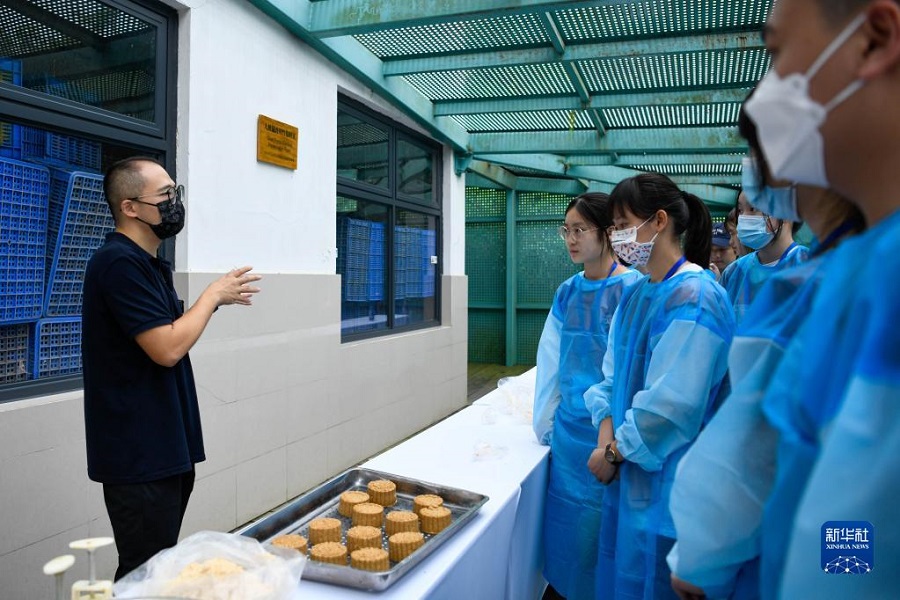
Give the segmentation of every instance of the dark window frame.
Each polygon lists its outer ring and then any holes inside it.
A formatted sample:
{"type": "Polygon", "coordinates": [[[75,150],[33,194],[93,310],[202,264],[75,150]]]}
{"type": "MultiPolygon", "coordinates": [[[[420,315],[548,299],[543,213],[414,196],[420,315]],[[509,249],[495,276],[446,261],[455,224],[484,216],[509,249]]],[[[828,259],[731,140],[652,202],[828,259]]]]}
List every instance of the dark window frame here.
{"type": "Polygon", "coordinates": [[[386,189],[364,182],[338,176],[336,195],[384,205],[389,210],[385,234],[386,251],[385,266],[387,281],[385,293],[388,316],[388,326],[384,329],[352,333],[341,332],[341,343],[357,341],[442,326],[441,278],[443,259],[442,226],[443,220],[442,174],[443,150],[441,145],[417,132],[378,113],[358,102],[344,96],[338,96],[338,110],[383,129],[389,132],[388,145],[389,183],[386,189]],[[435,218],[435,245],[438,261],[435,267],[435,318],[408,325],[395,326],[394,231],[398,209],[416,212],[435,218]],[[398,192],[397,161],[397,144],[400,139],[430,151],[432,155],[432,201],[427,203],[398,192]]]}
{"type": "MultiPolygon", "coordinates": [[[[149,0],[97,0],[104,4],[132,15],[157,27],[156,85],[154,94],[155,122],[151,123],[14,85],[0,82],[0,119],[105,143],[132,146],[152,155],[157,155],[170,174],[175,172],[177,81],[178,11],[162,3],[149,0]]],[[[0,384],[0,403],[8,402],[78,390],[83,388],[83,377],[79,374],[4,384],[0,384]]],[[[166,240],[159,253],[165,258],[174,262],[174,240],[166,240]]]]}

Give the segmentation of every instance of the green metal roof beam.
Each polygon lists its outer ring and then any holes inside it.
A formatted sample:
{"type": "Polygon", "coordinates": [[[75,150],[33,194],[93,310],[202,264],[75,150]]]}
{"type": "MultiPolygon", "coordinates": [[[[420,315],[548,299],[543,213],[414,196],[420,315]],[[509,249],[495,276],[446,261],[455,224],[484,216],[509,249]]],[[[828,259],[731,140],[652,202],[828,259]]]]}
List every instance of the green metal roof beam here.
{"type": "Polygon", "coordinates": [[[352,37],[329,40],[318,40],[302,24],[308,22],[311,6],[316,5],[308,0],[249,0],[258,8],[340,68],[353,76],[408,115],[437,139],[449,144],[459,151],[468,146],[468,132],[451,119],[434,117],[432,103],[414,88],[402,79],[385,79],[382,74],[382,62],[352,37]]]}
{"type": "Polygon", "coordinates": [[[522,192],[532,192],[555,193],[570,195],[578,195],[584,193],[588,186],[579,181],[572,179],[548,179],[536,177],[519,177],[517,184],[517,191],[522,192]]]}
{"type": "MultiPolygon", "coordinates": [[[[571,195],[578,195],[585,192],[589,187],[577,180],[561,179],[547,179],[535,177],[517,177],[517,192],[538,192],[571,195]]],[[[510,189],[478,173],[468,172],[466,176],[465,186],[469,186],[496,189],[510,189]]]]}
{"type": "MultiPolygon", "coordinates": [[[[737,196],[737,193],[725,188],[718,188],[710,186],[684,185],[678,184],[683,190],[693,193],[702,199],[711,211],[724,214],[728,212],[733,206],[737,196]]],[[[603,182],[592,181],[588,186],[587,192],[594,192],[611,193],[615,186],[614,184],[603,182]]]]}
{"type": "MultiPolygon", "coordinates": [[[[673,154],[648,154],[622,154],[617,157],[602,155],[593,156],[589,155],[573,156],[564,158],[564,163],[574,166],[591,166],[614,165],[627,166],[637,164],[662,165],[696,164],[705,165],[717,165],[740,164],[745,153],[726,154],[722,153],[695,153],[673,154]]],[[[484,155],[485,160],[491,160],[491,155],[484,155]]]]}
{"type": "Polygon", "coordinates": [[[603,4],[609,5],[628,4],[634,0],[526,0],[419,0],[328,0],[328,2],[313,2],[309,30],[320,38],[369,33],[390,28],[398,28],[469,20],[494,18],[521,14],[570,9],[590,8],[603,4]]]}
{"type": "Polygon", "coordinates": [[[505,189],[517,189],[517,177],[502,167],[497,165],[478,160],[472,160],[468,166],[468,171],[479,175],[486,179],[495,183],[505,189]]]}
{"type": "Polygon", "coordinates": [[[691,193],[701,198],[707,204],[711,207],[715,206],[725,209],[729,209],[733,207],[738,195],[738,191],[728,188],[710,185],[694,184],[678,185],[683,191],[691,193]]]}
{"type": "Polygon", "coordinates": [[[561,55],[564,53],[566,45],[555,19],[552,13],[547,12],[540,14],[539,18],[543,25],[552,46],[557,55],[561,55]]]}
{"type": "Polygon", "coordinates": [[[624,179],[631,177],[640,173],[642,171],[615,166],[595,166],[593,167],[573,167],[568,170],[568,174],[575,177],[597,181],[601,181],[615,184],[624,179]]]}
{"type": "Polygon", "coordinates": [[[605,94],[592,95],[586,107],[579,98],[572,96],[524,98],[510,98],[463,100],[434,100],[434,116],[440,116],[542,111],[547,110],[578,110],[588,108],[604,109],[643,106],[654,106],[743,102],[749,91],[745,86],[739,88],[678,91],[661,90],[643,93],[605,94]]]}
{"type": "Polygon", "coordinates": [[[586,192],[597,193],[601,193],[610,194],[615,186],[616,185],[606,182],[590,181],[586,192]]]}
{"type": "Polygon", "coordinates": [[[706,149],[716,152],[744,152],[747,145],[733,127],[687,127],[676,128],[610,129],[603,137],[592,131],[572,131],[493,133],[474,133],[469,135],[470,147],[466,150],[474,154],[497,153],[550,153],[571,155],[601,153],[631,153],[654,152],[659,153],[700,152],[706,149]]]}
{"type": "Polygon", "coordinates": [[[482,161],[517,168],[539,171],[562,176],[566,174],[566,167],[561,156],[549,154],[490,154],[488,155],[480,155],[474,158],[482,161]]]}
{"type": "Polygon", "coordinates": [[[684,174],[671,174],[667,176],[673,181],[680,186],[693,184],[702,185],[728,186],[741,184],[741,175],[706,175],[684,174]]]}
{"type": "Polygon", "coordinates": [[[764,45],[758,33],[738,32],[683,36],[664,36],[641,39],[588,44],[568,44],[560,56],[553,47],[517,49],[507,49],[460,54],[400,59],[384,59],[384,76],[400,76],[426,72],[435,72],[528,65],[561,62],[591,61],[658,54],[665,55],[703,51],[748,50],[764,50],[764,45]]]}

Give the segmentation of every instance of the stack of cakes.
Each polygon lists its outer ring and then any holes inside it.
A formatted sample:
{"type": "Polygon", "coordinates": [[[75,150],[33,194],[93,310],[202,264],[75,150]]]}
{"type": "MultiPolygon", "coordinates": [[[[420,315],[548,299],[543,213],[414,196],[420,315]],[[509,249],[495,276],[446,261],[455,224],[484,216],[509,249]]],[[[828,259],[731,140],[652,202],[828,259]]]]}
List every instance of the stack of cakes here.
{"type": "Polygon", "coordinates": [[[273,545],[294,549],[306,555],[308,546],[310,559],[329,564],[346,565],[349,557],[351,567],[371,571],[384,571],[390,569],[390,562],[400,562],[424,545],[426,534],[437,534],[451,524],[452,515],[440,496],[432,494],[418,495],[413,500],[413,510],[392,510],[385,514],[385,509],[397,504],[396,483],[386,480],[376,480],[368,483],[367,491],[351,490],[340,494],[338,513],[352,522],[344,535],[342,519],[325,517],[313,519],[308,525],[308,538],[294,534],[280,536],[272,540],[273,545]],[[387,549],[383,545],[382,531],[387,539],[387,549]]]}

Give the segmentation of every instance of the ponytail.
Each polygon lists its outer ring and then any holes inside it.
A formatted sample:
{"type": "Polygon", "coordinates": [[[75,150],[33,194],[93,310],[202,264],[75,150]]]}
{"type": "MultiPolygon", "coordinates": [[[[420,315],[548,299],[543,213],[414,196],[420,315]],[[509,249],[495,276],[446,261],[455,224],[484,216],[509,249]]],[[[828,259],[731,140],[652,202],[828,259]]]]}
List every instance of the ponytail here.
{"type": "Polygon", "coordinates": [[[704,268],[710,264],[711,252],[712,223],[709,210],[699,197],[693,194],[682,191],[681,196],[687,206],[689,214],[686,225],[684,236],[684,253],[687,260],[704,268]]]}

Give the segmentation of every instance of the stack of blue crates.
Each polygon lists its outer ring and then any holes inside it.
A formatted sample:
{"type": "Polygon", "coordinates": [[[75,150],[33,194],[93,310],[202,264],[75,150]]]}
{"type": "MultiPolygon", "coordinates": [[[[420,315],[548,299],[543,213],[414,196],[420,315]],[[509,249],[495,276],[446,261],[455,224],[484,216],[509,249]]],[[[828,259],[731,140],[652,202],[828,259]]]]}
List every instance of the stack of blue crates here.
{"type": "Polygon", "coordinates": [[[28,325],[40,317],[44,298],[46,237],[48,215],[47,198],[49,187],[49,174],[46,168],[6,158],[0,158],[0,382],[20,381],[28,377],[28,325]]]}
{"type": "Polygon", "coordinates": [[[102,244],[107,233],[113,230],[114,223],[103,192],[103,176],[85,172],[50,169],[51,179],[46,257],[47,288],[44,304],[44,315],[49,317],[81,315],[81,308],[84,271],[91,256],[102,244]]]}
{"type": "Polygon", "coordinates": [[[434,282],[435,276],[435,266],[430,262],[435,250],[435,231],[404,227],[397,227],[395,235],[395,254],[395,272],[398,276],[398,291],[402,283],[402,296],[398,293],[398,297],[409,298],[424,298],[433,297],[435,292],[434,282]]]}
{"type": "Polygon", "coordinates": [[[376,302],[384,299],[384,224],[346,217],[341,217],[338,222],[337,239],[339,251],[338,256],[338,270],[342,275],[343,299],[347,302],[376,302]]]}
{"type": "Polygon", "coordinates": [[[74,170],[51,168],[46,253],[46,290],[43,302],[43,318],[37,322],[34,329],[31,367],[34,378],[56,376],[81,372],[81,316],[84,271],[91,256],[102,244],[107,234],[115,228],[103,191],[103,177],[97,174],[74,170]]]}
{"type": "Polygon", "coordinates": [[[49,173],[45,168],[10,159],[0,158],[0,324],[19,323],[33,321],[40,316],[44,287],[44,269],[48,215],[47,198],[49,187],[49,173]]]}
{"type": "Polygon", "coordinates": [[[30,337],[30,324],[19,324],[17,325],[6,325],[0,326],[0,383],[11,383],[28,379],[30,371],[29,341],[30,337]]]}
{"type": "Polygon", "coordinates": [[[385,233],[384,224],[379,222],[370,222],[370,239],[367,278],[367,301],[373,302],[384,300],[385,278],[385,233]]]}
{"type": "Polygon", "coordinates": [[[28,127],[22,127],[22,153],[23,159],[33,160],[54,167],[87,171],[98,173],[101,165],[101,148],[100,143],[80,138],[41,130],[28,127]]]}
{"type": "Polygon", "coordinates": [[[71,374],[80,372],[82,368],[81,351],[81,316],[75,317],[40,319],[35,325],[34,345],[31,368],[34,378],[41,378],[71,374]]]}
{"type": "Polygon", "coordinates": [[[429,230],[421,230],[422,237],[421,244],[422,252],[421,263],[421,276],[422,284],[421,297],[428,298],[435,296],[435,266],[431,261],[431,257],[435,255],[436,245],[436,232],[429,230]]]}
{"type": "MultiPolygon", "coordinates": [[[[0,122],[0,157],[18,159],[22,159],[22,127],[8,123],[0,122]]],[[[17,60],[4,59],[0,59],[0,82],[8,83],[16,85],[21,85],[21,62],[17,60]]]]}
{"type": "Polygon", "coordinates": [[[409,227],[397,226],[394,232],[394,264],[395,298],[399,300],[406,299],[410,294],[410,284],[414,284],[414,278],[411,272],[415,263],[416,245],[415,234],[417,230],[409,227]]]}

